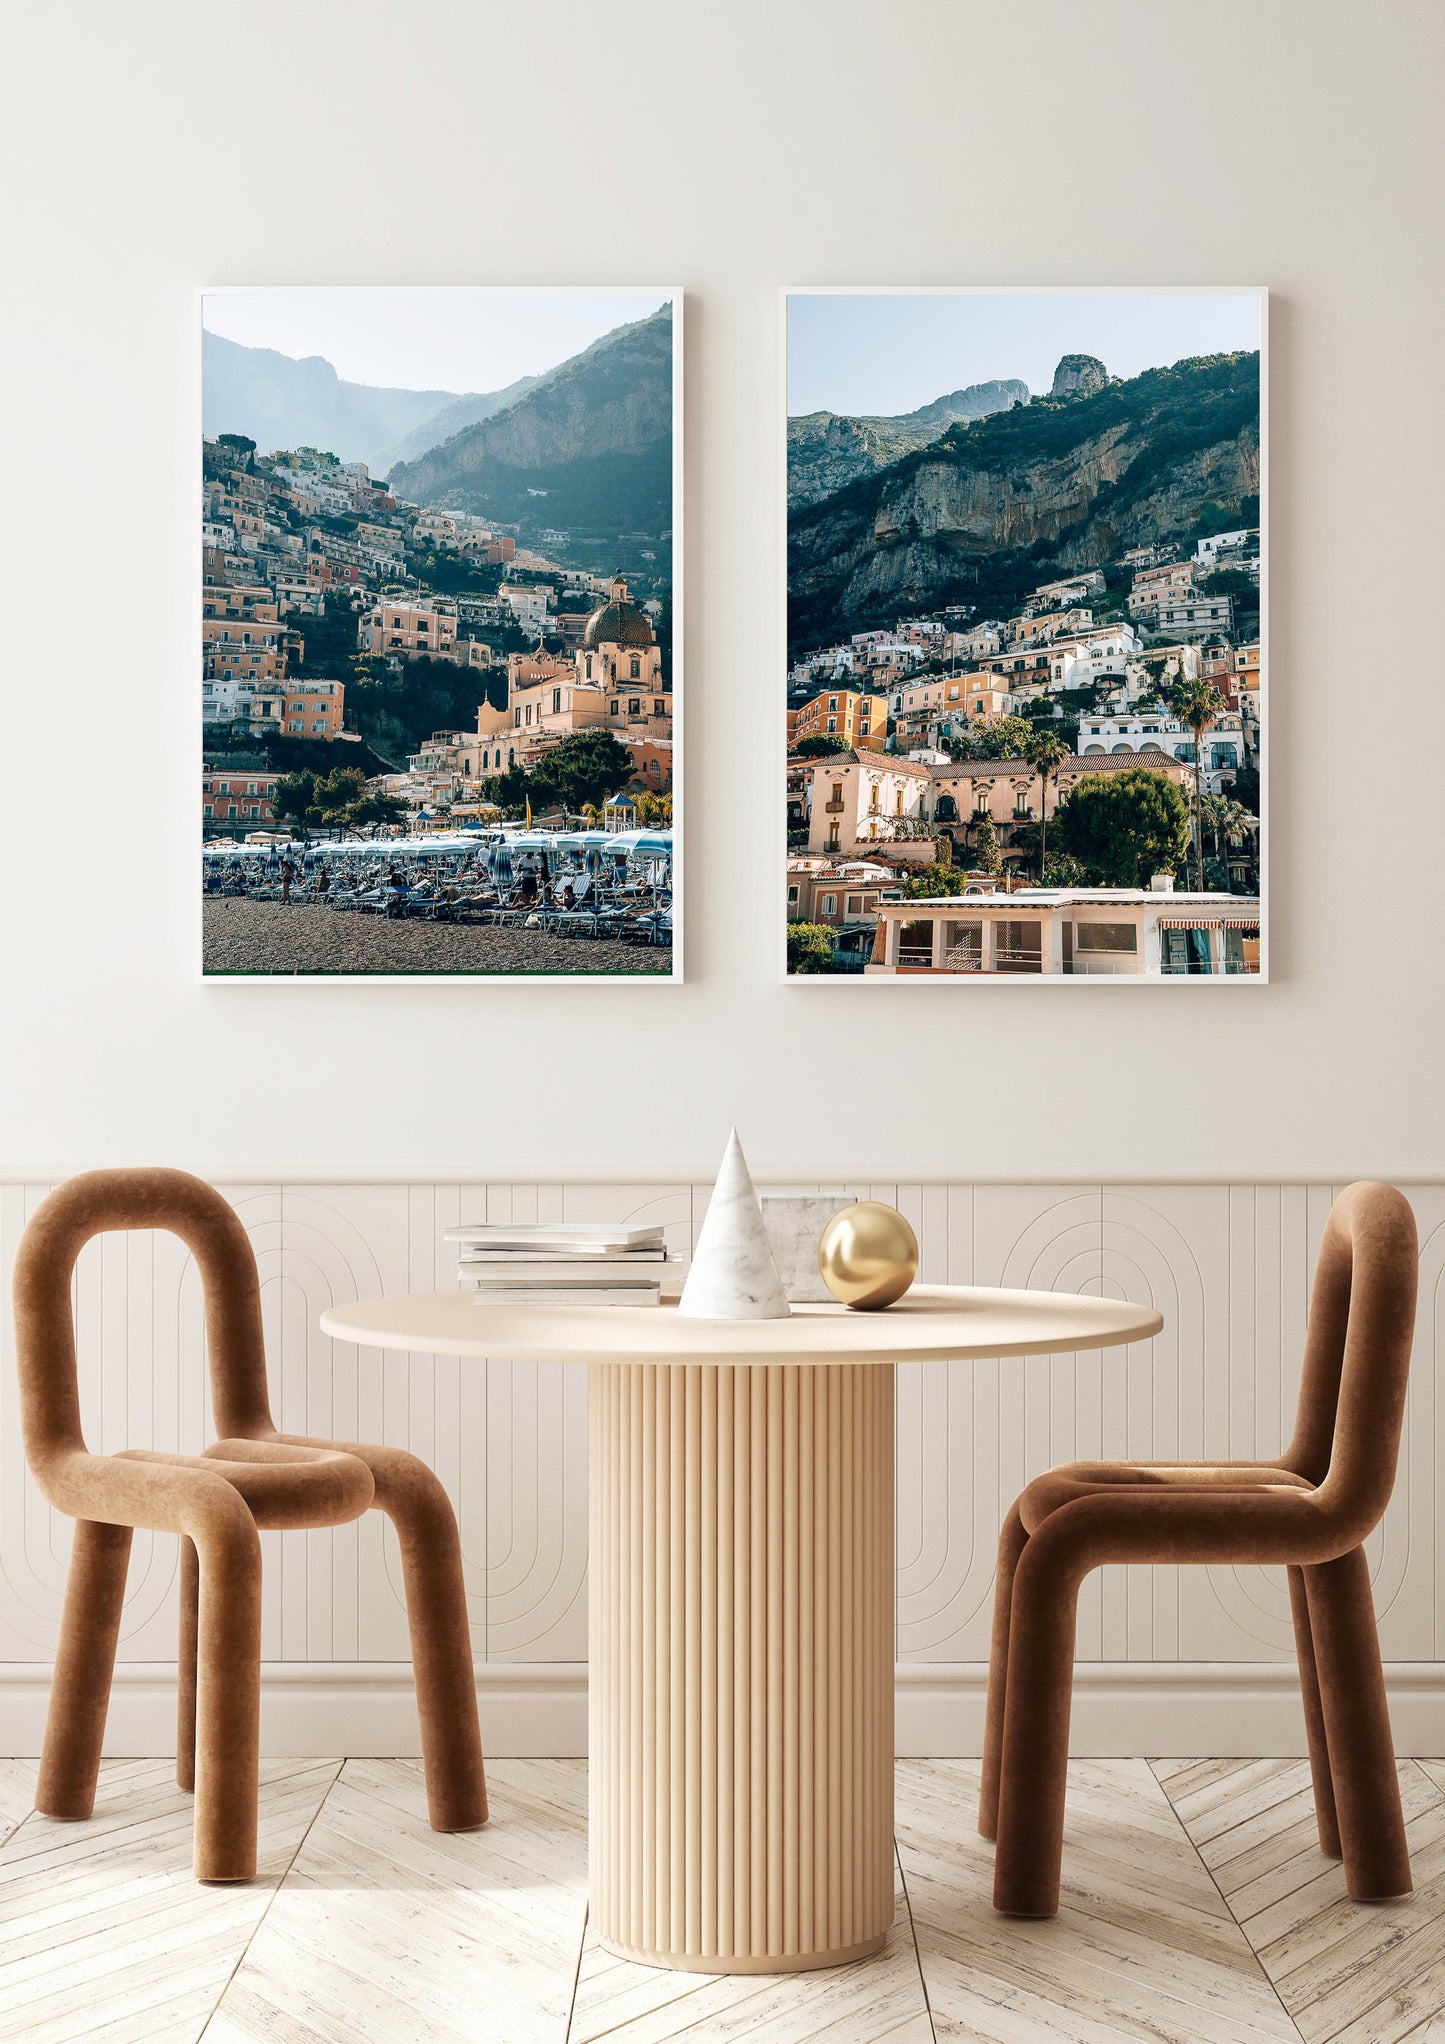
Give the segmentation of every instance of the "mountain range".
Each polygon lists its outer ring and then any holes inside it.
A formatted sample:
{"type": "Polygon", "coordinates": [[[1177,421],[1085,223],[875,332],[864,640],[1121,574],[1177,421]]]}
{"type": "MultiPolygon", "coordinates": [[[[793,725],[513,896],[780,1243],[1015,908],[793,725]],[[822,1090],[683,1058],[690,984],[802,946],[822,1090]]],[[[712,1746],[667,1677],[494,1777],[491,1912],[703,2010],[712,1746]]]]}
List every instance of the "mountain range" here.
{"type": "Polygon", "coordinates": [[[895,416],[845,415],[827,410],[791,417],[787,421],[788,504],[791,511],[821,500],[863,476],[873,473],[931,441],[953,423],[976,419],[1030,400],[1028,385],[1014,378],[981,383],[949,393],[910,413],[895,416]]]}
{"type": "Polygon", "coordinates": [[[340,378],[332,364],[320,355],[296,359],[271,349],[249,347],[208,331],[203,334],[203,434],[213,438],[220,431],[242,432],[255,440],[262,453],[308,445],[336,454],[342,461],[364,460],[375,473],[384,473],[395,461],[422,452],[462,428],[507,406],[540,380],[528,376],[496,392],[464,394],[437,389],[413,390],[355,383],[340,378]]]}
{"type": "Polygon", "coordinates": [[[390,485],[406,500],[474,512],[526,528],[551,527],[589,532],[658,534],[672,527],[673,375],[672,316],[669,304],[643,320],[617,328],[539,379],[526,394],[388,472],[390,485]]]}
{"type": "Polygon", "coordinates": [[[1247,523],[1258,516],[1260,389],[1258,352],[1187,359],[1125,380],[1112,379],[1092,358],[1068,358],[1067,391],[946,429],[929,444],[789,515],[789,641],[794,649],[827,644],[841,636],[948,602],[969,603],[984,615],[1001,616],[1035,583],[1075,570],[1103,566],[1131,547],[1186,536],[1202,523],[1247,523]]]}

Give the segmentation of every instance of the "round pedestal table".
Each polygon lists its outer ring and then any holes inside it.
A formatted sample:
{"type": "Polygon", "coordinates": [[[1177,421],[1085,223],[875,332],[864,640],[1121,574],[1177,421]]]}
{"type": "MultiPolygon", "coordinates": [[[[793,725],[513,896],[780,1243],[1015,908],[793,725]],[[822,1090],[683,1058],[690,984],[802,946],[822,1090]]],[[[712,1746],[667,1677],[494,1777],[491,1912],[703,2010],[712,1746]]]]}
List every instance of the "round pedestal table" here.
{"type": "Polygon", "coordinates": [[[846,1963],[881,1947],[893,1918],[894,1368],[897,1362],[1006,1357],[1101,1348],[1151,1337],[1163,1327],[1158,1312],[1114,1299],[1022,1291],[915,1287],[894,1307],[870,1314],[805,1303],[780,1321],[712,1321],[681,1317],[673,1303],[654,1308],[498,1304],[455,1291],[334,1306],[321,1315],[322,1330],[340,1340],[386,1349],[589,1365],[590,1501],[590,1922],[609,1951],[643,1963],[718,1973],[770,1973],[846,1963]]]}

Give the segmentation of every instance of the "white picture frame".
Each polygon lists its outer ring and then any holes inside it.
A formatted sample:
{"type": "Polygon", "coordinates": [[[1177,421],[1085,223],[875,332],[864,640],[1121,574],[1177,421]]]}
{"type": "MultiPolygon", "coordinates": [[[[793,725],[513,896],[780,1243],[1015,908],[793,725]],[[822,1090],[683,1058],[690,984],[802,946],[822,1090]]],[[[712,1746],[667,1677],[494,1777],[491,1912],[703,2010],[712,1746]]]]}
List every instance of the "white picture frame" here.
{"type": "MultiPolygon", "coordinates": [[[[641,284],[558,286],[521,283],[465,285],[247,285],[201,284],[193,292],[193,337],[196,378],[192,413],[197,441],[202,439],[203,382],[201,365],[206,301],[214,298],[337,297],[360,293],[373,298],[426,298],[627,299],[670,303],[672,316],[671,461],[672,524],[670,601],[672,621],[671,718],[671,899],[672,935],[668,969],[643,971],[361,972],[330,971],[220,972],[206,970],[203,918],[204,894],[195,888],[191,944],[195,982],[208,987],[263,986],[536,986],[543,983],[576,986],[669,986],[683,983],[686,948],[685,638],[684,419],[686,304],[681,287],[641,284]]],[[[202,697],[192,678],[187,726],[194,735],[188,758],[200,764],[204,747],[202,697]]],[[[200,847],[204,832],[202,772],[197,771],[188,812],[192,819],[191,849],[200,847]]],[[[201,622],[202,548],[191,549],[192,614],[201,622]]],[[[195,507],[198,524],[204,521],[206,495],[198,462],[195,507]]]]}
{"type": "Polygon", "coordinates": [[[1268,984],[1270,975],[1270,713],[1269,571],[1270,561],[1269,462],[1269,295],[1267,287],[1250,285],[1084,286],[808,284],[780,288],[776,502],[784,557],[778,588],[781,702],[774,720],[774,786],[781,797],[774,834],[775,970],[780,981],[794,987],[907,981],[917,986],[1100,986],[1124,980],[1132,986],[1228,984],[1235,987],[1268,984]],[[789,883],[788,778],[789,742],[785,709],[791,672],[789,560],[790,304],[797,299],[1068,299],[1135,297],[1170,299],[1209,297],[1252,302],[1257,308],[1259,367],[1259,730],[1258,747],[1258,970],[1111,974],[1082,971],[922,970],[914,972],[843,971],[790,972],[788,961],[789,883]]]}

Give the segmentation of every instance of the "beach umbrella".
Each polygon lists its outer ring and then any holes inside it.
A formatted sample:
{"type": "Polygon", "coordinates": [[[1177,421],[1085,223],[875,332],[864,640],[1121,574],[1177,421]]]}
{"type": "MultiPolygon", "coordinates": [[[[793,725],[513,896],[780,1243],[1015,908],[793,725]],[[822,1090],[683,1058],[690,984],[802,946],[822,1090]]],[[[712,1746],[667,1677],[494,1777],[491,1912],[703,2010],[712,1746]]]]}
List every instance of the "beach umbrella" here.
{"type": "Polygon", "coordinates": [[[491,863],[492,877],[499,890],[510,886],[512,879],[512,863],[511,848],[506,839],[500,839],[493,849],[491,863]]]}

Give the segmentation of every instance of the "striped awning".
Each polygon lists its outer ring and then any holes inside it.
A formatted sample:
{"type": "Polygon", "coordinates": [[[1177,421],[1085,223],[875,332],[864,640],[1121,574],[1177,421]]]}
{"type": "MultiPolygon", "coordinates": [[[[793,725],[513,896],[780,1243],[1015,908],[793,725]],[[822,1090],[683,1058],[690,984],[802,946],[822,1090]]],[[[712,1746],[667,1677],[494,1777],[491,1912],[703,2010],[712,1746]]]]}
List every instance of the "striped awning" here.
{"type": "Polygon", "coordinates": [[[1160,917],[1159,925],[1160,929],[1212,929],[1235,928],[1258,931],[1260,916],[1187,914],[1160,917]]]}

